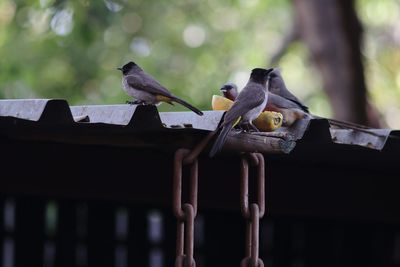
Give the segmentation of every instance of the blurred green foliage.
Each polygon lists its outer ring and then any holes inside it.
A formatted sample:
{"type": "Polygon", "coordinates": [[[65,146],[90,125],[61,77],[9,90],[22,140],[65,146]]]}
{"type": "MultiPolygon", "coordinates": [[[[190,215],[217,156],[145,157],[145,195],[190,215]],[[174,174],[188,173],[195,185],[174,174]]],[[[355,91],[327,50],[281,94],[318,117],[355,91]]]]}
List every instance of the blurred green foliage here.
{"type": "Polygon", "coordinates": [[[365,26],[364,47],[362,51],[365,58],[365,68],[366,80],[372,102],[376,105],[383,116],[384,121],[389,127],[400,129],[400,0],[387,1],[359,0],[357,3],[357,9],[361,20],[365,26]]]}
{"type": "MultiPolygon", "coordinates": [[[[184,0],[166,1],[144,0],[0,0],[0,98],[66,98],[70,104],[101,104],[124,103],[129,99],[121,89],[121,74],[115,69],[128,61],[133,60],[175,94],[193,103],[202,109],[210,109],[211,94],[218,94],[220,86],[229,80],[244,85],[252,68],[267,66],[270,57],[276,51],[284,36],[292,26],[292,9],[290,0],[224,0],[216,1],[184,0]]],[[[398,0],[379,1],[371,0],[358,0],[357,7],[360,17],[366,26],[366,44],[363,50],[365,56],[367,81],[373,101],[384,115],[390,126],[400,128],[400,119],[392,119],[400,115],[400,80],[399,63],[400,25],[398,0]]],[[[330,109],[321,86],[320,78],[310,64],[306,50],[302,43],[297,42],[292,45],[279,64],[289,88],[309,105],[314,114],[330,116],[330,109]]],[[[160,110],[184,110],[184,107],[161,105],[160,110]]]]}

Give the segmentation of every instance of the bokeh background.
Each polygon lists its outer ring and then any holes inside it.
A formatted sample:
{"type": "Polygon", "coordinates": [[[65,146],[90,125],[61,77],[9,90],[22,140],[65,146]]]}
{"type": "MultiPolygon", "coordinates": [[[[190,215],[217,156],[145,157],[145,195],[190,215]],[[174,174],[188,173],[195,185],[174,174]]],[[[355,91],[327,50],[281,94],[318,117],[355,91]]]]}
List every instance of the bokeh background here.
{"type": "MultiPolygon", "coordinates": [[[[193,103],[204,110],[210,109],[211,95],[218,94],[221,84],[231,80],[242,86],[246,83],[250,70],[255,67],[280,67],[289,89],[310,107],[312,113],[323,116],[334,117],[332,106],[325,92],[321,74],[311,59],[309,49],[300,37],[286,42],[296,25],[296,5],[290,0],[222,0],[218,1],[182,0],[166,1],[144,0],[77,0],[73,1],[53,0],[0,0],[0,98],[64,98],[72,105],[91,104],[120,104],[129,99],[121,89],[121,73],[115,68],[132,59],[175,94],[193,103]],[[284,53],[279,53],[283,46],[284,53]]],[[[360,48],[368,100],[377,112],[380,125],[384,127],[400,128],[400,0],[356,0],[354,4],[354,10],[363,27],[363,44],[360,48]]],[[[172,107],[165,104],[158,108],[163,111],[185,109],[178,106],[172,107]]]]}

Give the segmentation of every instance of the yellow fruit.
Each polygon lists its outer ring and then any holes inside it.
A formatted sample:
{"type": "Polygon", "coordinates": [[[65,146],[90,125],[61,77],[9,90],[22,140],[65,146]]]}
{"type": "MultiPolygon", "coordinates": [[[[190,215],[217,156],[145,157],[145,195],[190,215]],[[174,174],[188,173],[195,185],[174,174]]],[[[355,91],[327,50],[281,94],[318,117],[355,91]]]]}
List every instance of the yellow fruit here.
{"type": "Polygon", "coordinates": [[[233,105],[233,101],[230,100],[222,96],[217,95],[213,95],[212,100],[212,109],[215,110],[228,110],[233,105]]]}
{"type": "Polygon", "coordinates": [[[281,127],[283,120],[283,116],[282,114],[278,112],[268,111],[263,111],[258,117],[258,118],[253,121],[253,124],[261,131],[266,132],[273,131],[281,127]]]}
{"type": "MultiPolygon", "coordinates": [[[[266,132],[275,130],[280,127],[281,127],[283,121],[283,117],[281,113],[277,112],[269,111],[265,111],[261,113],[257,119],[253,121],[254,125],[261,131],[262,131],[266,132]]],[[[234,102],[222,96],[217,95],[213,95],[212,100],[212,109],[215,110],[226,110],[230,109],[234,102]]]]}

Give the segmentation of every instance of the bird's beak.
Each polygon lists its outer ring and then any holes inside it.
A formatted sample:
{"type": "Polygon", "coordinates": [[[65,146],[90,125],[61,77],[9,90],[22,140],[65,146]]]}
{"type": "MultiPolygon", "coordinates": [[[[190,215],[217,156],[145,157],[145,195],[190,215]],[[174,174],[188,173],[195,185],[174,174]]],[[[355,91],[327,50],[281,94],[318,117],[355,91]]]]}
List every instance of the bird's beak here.
{"type": "Polygon", "coordinates": [[[119,67],[116,69],[122,71],[122,69],[123,68],[119,67]]]}
{"type": "Polygon", "coordinates": [[[219,90],[224,93],[228,91],[227,90],[222,88],[219,90]]]}

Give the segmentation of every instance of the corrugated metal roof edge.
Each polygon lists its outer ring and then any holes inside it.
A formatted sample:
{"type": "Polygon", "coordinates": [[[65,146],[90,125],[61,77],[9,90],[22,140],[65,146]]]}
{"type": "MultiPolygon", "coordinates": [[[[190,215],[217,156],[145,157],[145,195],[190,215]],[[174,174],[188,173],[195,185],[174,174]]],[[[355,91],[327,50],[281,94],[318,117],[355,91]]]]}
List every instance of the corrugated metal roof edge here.
{"type": "MultiPolygon", "coordinates": [[[[0,100],[0,118],[11,118],[21,121],[29,121],[41,124],[74,125],[104,125],[121,127],[138,131],[176,130],[186,129],[197,130],[204,132],[216,130],[223,115],[223,111],[205,111],[204,116],[200,117],[192,112],[158,112],[155,106],[115,105],[102,105],[70,106],[66,100],[60,99],[19,99],[17,100],[0,100]]],[[[328,120],[324,119],[300,120],[289,128],[281,128],[275,132],[244,134],[233,131],[230,136],[240,142],[246,139],[248,144],[250,140],[260,146],[266,142],[266,138],[277,138],[283,153],[289,153],[294,147],[297,140],[307,140],[312,141],[318,139],[318,142],[329,142],[350,145],[356,145],[378,150],[382,150],[388,139],[396,139],[400,138],[400,132],[389,129],[371,129],[369,133],[352,129],[334,129],[330,127],[328,120]]]]}

